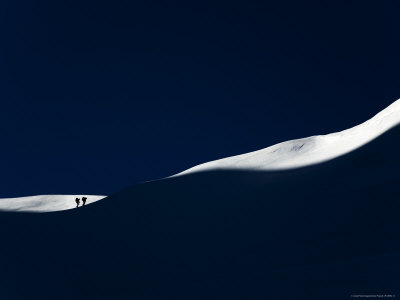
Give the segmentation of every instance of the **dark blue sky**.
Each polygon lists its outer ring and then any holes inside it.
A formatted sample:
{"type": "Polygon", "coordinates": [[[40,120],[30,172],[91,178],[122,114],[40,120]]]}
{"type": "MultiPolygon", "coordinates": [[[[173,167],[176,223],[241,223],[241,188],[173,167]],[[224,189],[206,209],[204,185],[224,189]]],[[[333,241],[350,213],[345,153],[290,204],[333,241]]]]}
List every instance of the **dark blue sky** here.
{"type": "Polygon", "coordinates": [[[400,8],[391,1],[358,1],[333,1],[328,4],[321,1],[159,1],[27,1],[0,1],[0,120],[1,154],[0,197],[50,193],[79,193],[108,194],[135,183],[167,176],[206,161],[259,149],[281,141],[345,129],[367,119],[400,97],[400,8]]]}

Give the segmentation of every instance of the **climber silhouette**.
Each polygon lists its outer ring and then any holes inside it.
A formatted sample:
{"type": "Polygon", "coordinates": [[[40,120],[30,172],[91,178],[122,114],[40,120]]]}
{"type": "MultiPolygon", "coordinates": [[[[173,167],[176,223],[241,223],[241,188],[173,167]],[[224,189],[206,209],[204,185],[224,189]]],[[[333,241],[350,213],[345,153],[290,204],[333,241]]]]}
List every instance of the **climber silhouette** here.
{"type": "Polygon", "coordinates": [[[83,207],[86,203],[87,197],[82,197],[83,206],[82,204],[83,207]]]}
{"type": "Polygon", "coordinates": [[[75,201],[77,205],[76,208],[78,208],[80,201],[80,199],[78,198],[76,198],[75,201]]]}

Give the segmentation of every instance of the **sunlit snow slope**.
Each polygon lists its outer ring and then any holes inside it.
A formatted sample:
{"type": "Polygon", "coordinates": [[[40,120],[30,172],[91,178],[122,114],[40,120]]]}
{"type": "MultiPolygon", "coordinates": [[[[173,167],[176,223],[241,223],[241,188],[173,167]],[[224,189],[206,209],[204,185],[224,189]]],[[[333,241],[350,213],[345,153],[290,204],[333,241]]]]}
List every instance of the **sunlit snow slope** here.
{"type": "MultiPolygon", "coordinates": [[[[76,207],[75,198],[87,197],[86,205],[97,201],[101,199],[105,198],[105,196],[90,195],[39,195],[37,196],[33,196],[14,198],[0,198],[0,210],[7,211],[39,212],[47,212],[65,210],[70,209],[76,207]]],[[[83,204],[80,202],[80,206],[83,204]]]]}
{"type": "Polygon", "coordinates": [[[260,150],[244,154],[221,159],[205,163],[191,168],[176,175],[181,175],[193,172],[211,170],[232,169],[255,170],[275,170],[302,167],[326,161],[337,157],[352,151],[364,145],[382,134],[391,128],[400,123],[400,100],[398,100],[369,120],[357,126],[343,131],[325,135],[320,135],[283,142],[260,150]]]}

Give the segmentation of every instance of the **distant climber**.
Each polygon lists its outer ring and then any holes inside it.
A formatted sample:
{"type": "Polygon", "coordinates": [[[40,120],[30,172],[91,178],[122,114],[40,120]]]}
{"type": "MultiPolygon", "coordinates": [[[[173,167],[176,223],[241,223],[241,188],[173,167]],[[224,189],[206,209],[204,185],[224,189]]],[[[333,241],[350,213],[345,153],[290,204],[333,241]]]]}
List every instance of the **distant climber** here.
{"type": "Polygon", "coordinates": [[[76,208],[78,208],[80,201],[80,199],[78,198],[76,198],[75,201],[77,205],[76,208]]]}
{"type": "Polygon", "coordinates": [[[82,206],[84,206],[86,203],[87,197],[82,197],[82,202],[83,202],[82,206]]]}

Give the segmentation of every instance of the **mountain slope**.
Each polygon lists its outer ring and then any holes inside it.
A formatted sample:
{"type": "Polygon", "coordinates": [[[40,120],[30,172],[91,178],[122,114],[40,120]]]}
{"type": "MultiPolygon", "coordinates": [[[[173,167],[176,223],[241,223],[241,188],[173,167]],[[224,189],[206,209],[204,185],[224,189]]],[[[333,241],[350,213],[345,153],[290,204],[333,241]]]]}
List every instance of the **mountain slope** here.
{"type": "MultiPolygon", "coordinates": [[[[310,165],[333,159],[354,150],[371,141],[385,132],[400,122],[400,100],[397,100],[391,105],[379,113],[369,120],[357,126],[343,131],[322,136],[316,136],[283,142],[261,150],[253,152],[209,162],[191,168],[174,176],[188,174],[201,171],[232,170],[282,170],[310,165]]],[[[0,210],[28,212],[48,212],[75,208],[74,195],[42,195],[17,198],[0,198],[0,210]]],[[[87,204],[102,199],[106,196],[89,196],[87,204]]]]}
{"type": "Polygon", "coordinates": [[[263,299],[350,299],[352,294],[399,294],[400,238],[398,232],[400,228],[398,187],[400,183],[400,158],[398,151],[400,144],[400,127],[397,126],[361,148],[328,162],[303,168],[280,171],[211,171],[195,173],[134,186],[84,208],[46,214],[0,213],[0,234],[2,238],[0,278],[0,290],[6,299],[263,299]]]}
{"type": "Polygon", "coordinates": [[[400,123],[400,100],[398,100],[369,120],[357,126],[340,132],[287,141],[256,151],[205,163],[191,168],[176,175],[181,175],[199,171],[231,169],[248,170],[278,170],[302,167],[330,160],[352,151],[366,144],[396,125],[400,123]]]}

